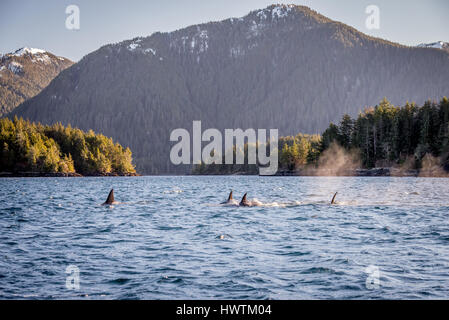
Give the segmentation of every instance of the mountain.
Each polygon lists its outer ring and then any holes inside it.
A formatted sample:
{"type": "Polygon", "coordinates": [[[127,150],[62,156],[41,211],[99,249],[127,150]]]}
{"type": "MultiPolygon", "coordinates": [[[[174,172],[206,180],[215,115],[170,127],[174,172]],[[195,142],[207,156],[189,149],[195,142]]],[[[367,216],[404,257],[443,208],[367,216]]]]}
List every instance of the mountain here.
{"type": "Polygon", "coordinates": [[[50,53],[40,49],[30,48],[25,47],[18,50],[13,53],[8,53],[4,55],[0,54],[0,116],[1,116],[11,111],[25,100],[36,95],[54,79],[60,72],[73,64],[73,62],[65,58],[56,56],[50,53]]]}
{"type": "Polygon", "coordinates": [[[243,17],[192,26],[169,33],[155,33],[151,36],[103,46],[60,74],[54,81],[37,96],[25,102],[10,114],[49,124],[59,122],[100,132],[131,148],[138,172],[148,174],[185,172],[189,169],[172,166],[168,158],[172,144],[169,140],[170,132],[176,128],[185,128],[191,132],[192,120],[201,120],[203,131],[207,128],[278,128],[280,135],[322,132],[331,121],[338,121],[345,112],[354,116],[367,105],[375,105],[385,97],[397,105],[407,100],[422,104],[427,99],[438,99],[449,94],[449,54],[442,50],[409,47],[368,36],[342,23],[333,21],[306,7],[291,5],[274,5],[254,11],[243,17]]]}
{"type": "Polygon", "coordinates": [[[425,44],[421,44],[417,46],[419,47],[424,48],[435,48],[445,50],[449,52],[449,43],[447,42],[439,41],[437,42],[425,44]]]}

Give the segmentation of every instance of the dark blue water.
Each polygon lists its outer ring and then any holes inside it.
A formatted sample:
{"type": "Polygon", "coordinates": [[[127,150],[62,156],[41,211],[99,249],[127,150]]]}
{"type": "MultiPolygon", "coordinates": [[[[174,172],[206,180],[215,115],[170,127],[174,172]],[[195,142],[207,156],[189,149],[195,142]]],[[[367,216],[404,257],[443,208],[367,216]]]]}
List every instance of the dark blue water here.
{"type": "Polygon", "coordinates": [[[0,179],[0,299],[190,299],[194,298],[253,299],[407,299],[449,298],[449,179],[415,178],[240,177],[134,177],[112,178],[40,178],[0,179]],[[248,199],[257,199],[258,207],[223,206],[218,204],[226,199],[232,187],[236,198],[249,191],[248,199]],[[79,268],[79,289],[67,289],[66,284],[66,269],[70,264],[79,268]],[[110,188],[114,188],[116,200],[123,203],[110,207],[100,205],[106,198],[110,188]],[[339,192],[336,206],[328,205],[335,191],[339,192]]]}

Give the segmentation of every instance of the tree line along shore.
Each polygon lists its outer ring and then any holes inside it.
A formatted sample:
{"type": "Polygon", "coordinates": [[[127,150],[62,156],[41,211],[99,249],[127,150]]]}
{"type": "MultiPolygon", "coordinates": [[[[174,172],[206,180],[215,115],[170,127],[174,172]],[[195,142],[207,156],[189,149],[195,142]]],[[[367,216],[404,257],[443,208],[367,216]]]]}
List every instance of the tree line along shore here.
{"type": "Polygon", "coordinates": [[[91,130],[87,132],[58,123],[50,126],[28,121],[16,117],[12,120],[5,118],[0,119],[0,176],[103,176],[126,175],[137,175],[132,160],[132,154],[129,148],[125,148],[104,135],[95,133],[91,130]]]}
{"type": "MultiPolygon", "coordinates": [[[[402,107],[392,105],[387,99],[383,99],[380,104],[374,107],[367,108],[354,119],[348,115],[344,115],[339,124],[330,123],[329,127],[320,135],[298,134],[294,136],[281,137],[278,142],[279,155],[278,160],[278,175],[325,175],[396,176],[449,176],[449,101],[445,96],[439,103],[428,101],[421,106],[408,102],[402,107]]],[[[195,165],[192,170],[192,174],[258,174],[258,165],[248,165],[245,151],[245,164],[240,165],[208,164],[195,165]]]]}
{"type": "MultiPolygon", "coordinates": [[[[339,124],[331,124],[320,136],[300,133],[295,136],[280,137],[278,141],[278,175],[342,175],[381,176],[385,175],[404,176],[449,176],[449,101],[445,96],[439,103],[428,101],[421,106],[408,102],[403,106],[394,106],[384,98],[378,106],[367,108],[354,119],[344,114],[339,124]]],[[[137,175],[133,163],[131,150],[123,147],[104,135],[95,133],[91,130],[87,132],[58,123],[50,126],[32,122],[16,117],[12,120],[5,118],[0,119],[0,176],[98,176],[137,175]]],[[[238,165],[214,164],[202,164],[193,166],[191,173],[197,175],[259,174],[258,165],[248,165],[246,143],[243,150],[233,150],[234,154],[238,152],[244,152],[245,164],[238,165]]]]}

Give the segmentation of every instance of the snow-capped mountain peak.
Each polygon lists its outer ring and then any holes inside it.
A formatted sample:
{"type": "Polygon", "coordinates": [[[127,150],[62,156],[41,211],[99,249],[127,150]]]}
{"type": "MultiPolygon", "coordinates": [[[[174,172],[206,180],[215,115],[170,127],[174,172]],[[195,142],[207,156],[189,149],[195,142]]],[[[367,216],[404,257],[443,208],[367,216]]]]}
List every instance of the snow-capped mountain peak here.
{"type": "Polygon", "coordinates": [[[38,93],[44,88],[63,70],[71,66],[73,62],[65,58],[56,56],[45,50],[27,47],[22,48],[5,54],[0,54],[0,117],[11,111],[21,103],[27,99],[32,97],[38,93]]]}
{"type": "Polygon", "coordinates": [[[19,59],[22,63],[24,61],[23,59],[29,60],[34,63],[50,64],[52,60],[57,59],[64,62],[65,58],[63,57],[58,57],[47,51],[42,49],[26,47],[24,47],[9,53],[4,54],[0,54],[0,60],[15,60],[19,59]]]}
{"type": "Polygon", "coordinates": [[[16,56],[22,56],[26,54],[30,54],[33,55],[38,54],[42,54],[46,52],[45,50],[34,48],[23,47],[23,48],[17,50],[13,53],[12,54],[16,56]]]}

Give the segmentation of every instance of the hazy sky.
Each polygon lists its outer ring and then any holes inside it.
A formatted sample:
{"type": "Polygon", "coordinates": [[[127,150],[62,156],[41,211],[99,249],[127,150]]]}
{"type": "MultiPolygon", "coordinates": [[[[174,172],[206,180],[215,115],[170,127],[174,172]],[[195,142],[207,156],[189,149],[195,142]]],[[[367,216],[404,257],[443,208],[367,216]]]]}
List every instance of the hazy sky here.
{"type": "MultiPolygon", "coordinates": [[[[129,1],[83,0],[0,0],[0,53],[12,52],[21,47],[25,46],[45,49],[57,55],[64,56],[77,61],[85,55],[106,44],[133,38],[137,36],[147,36],[157,31],[171,31],[194,24],[243,16],[252,10],[264,8],[277,1],[269,0],[134,0],[129,1]],[[65,8],[71,4],[76,4],[80,9],[80,30],[68,30],[65,26],[66,17],[65,8]]],[[[449,0],[294,0],[284,2],[305,5],[332,19],[346,23],[365,33],[408,45],[414,45],[424,42],[449,41],[449,0]],[[366,15],[365,8],[369,5],[377,5],[380,9],[380,30],[368,30],[365,26],[366,15]]]]}

